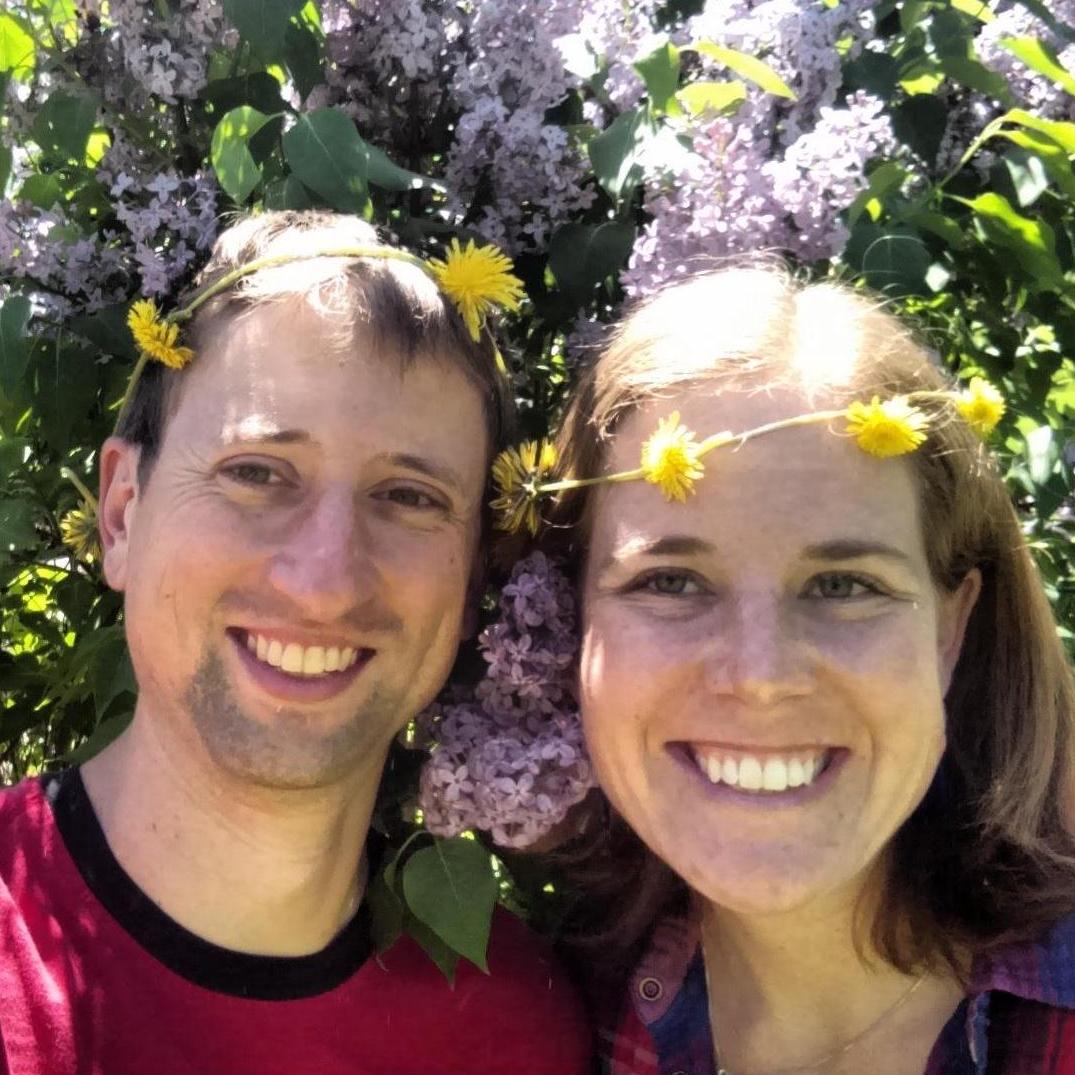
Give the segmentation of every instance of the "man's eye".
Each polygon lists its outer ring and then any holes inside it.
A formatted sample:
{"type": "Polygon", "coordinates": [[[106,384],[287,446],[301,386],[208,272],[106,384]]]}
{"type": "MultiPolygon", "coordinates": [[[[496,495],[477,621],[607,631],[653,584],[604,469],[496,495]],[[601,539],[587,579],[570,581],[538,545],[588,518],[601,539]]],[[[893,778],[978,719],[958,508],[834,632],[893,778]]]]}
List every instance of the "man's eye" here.
{"type": "Polygon", "coordinates": [[[264,464],[249,462],[242,462],[229,465],[221,470],[225,476],[232,480],[247,486],[266,486],[280,484],[282,480],[278,474],[270,467],[264,464]]]}
{"type": "Polygon", "coordinates": [[[637,589],[645,592],[669,596],[692,596],[701,592],[701,588],[696,580],[687,573],[678,571],[655,571],[643,577],[637,585],[637,589]]]}
{"type": "Polygon", "coordinates": [[[880,588],[869,579],[853,574],[832,572],[818,575],[807,585],[805,596],[827,599],[846,599],[881,594],[880,588]]]}
{"type": "Polygon", "coordinates": [[[379,499],[384,499],[403,507],[410,508],[442,508],[442,503],[432,495],[422,490],[409,486],[393,487],[378,494],[379,499]]]}

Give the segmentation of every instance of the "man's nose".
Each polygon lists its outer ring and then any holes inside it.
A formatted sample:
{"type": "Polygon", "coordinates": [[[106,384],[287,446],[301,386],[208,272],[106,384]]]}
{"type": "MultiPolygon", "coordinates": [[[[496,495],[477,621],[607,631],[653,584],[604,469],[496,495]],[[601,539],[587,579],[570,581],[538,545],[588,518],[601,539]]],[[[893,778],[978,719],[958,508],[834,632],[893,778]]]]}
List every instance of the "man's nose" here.
{"type": "Polygon", "coordinates": [[[273,586],[292,603],[305,618],[324,623],[341,619],[376,591],[378,572],[367,523],[358,509],[353,488],[326,489],[312,504],[307,505],[274,555],[270,569],[270,580],[273,586]]]}
{"type": "Polygon", "coordinates": [[[787,699],[807,694],[811,691],[812,679],[809,641],[802,636],[794,613],[778,593],[739,595],[729,601],[725,617],[708,641],[706,659],[706,685],[712,692],[731,697],[747,705],[769,707],[787,699]]]}

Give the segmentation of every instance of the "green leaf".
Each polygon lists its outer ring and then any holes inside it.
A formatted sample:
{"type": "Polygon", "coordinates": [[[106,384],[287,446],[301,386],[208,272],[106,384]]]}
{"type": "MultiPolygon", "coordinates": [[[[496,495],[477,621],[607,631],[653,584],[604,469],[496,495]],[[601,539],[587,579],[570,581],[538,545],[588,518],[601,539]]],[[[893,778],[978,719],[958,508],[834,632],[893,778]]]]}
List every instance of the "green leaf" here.
{"type": "Polygon", "coordinates": [[[1044,163],[1040,157],[1017,148],[1006,153],[1000,162],[1000,166],[1005,172],[1021,209],[1031,206],[1049,186],[1049,176],[1044,163]]]}
{"type": "Polygon", "coordinates": [[[299,116],[296,123],[283,137],[283,151],[288,164],[304,185],[324,199],[333,208],[347,212],[361,212],[368,199],[366,182],[368,162],[367,148],[350,118],[336,109],[326,108],[299,116]]]}
{"type": "Polygon", "coordinates": [[[892,122],[895,135],[922,158],[929,161],[935,160],[948,125],[948,112],[946,104],[937,96],[930,94],[915,94],[899,104],[892,112],[892,122]]]}
{"type": "Polygon", "coordinates": [[[881,204],[887,195],[900,189],[908,174],[900,164],[892,161],[884,161],[870,173],[867,188],[860,193],[848,209],[848,222],[853,226],[863,212],[869,210],[871,217],[876,220],[880,217],[881,204]]]}
{"type": "Polygon", "coordinates": [[[1003,130],[999,135],[1036,157],[1042,164],[1050,178],[1067,198],[1075,200],[1075,176],[1067,154],[1054,140],[1037,131],[1027,130],[1003,130]]]}
{"type": "Polygon", "coordinates": [[[1065,90],[1068,94],[1075,95],[1075,76],[1062,66],[1055,52],[1039,39],[1028,37],[1017,38],[1005,37],[999,39],[999,44],[1029,67],[1065,90]]]}
{"type": "Polygon", "coordinates": [[[394,164],[383,151],[360,138],[366,154],[367,179],[370,184],[392,191],[404,191],[425,188],[445,190],[444,185],[435,179],[406,170],[394,164]]]}
{"type": "Polygon", "coordinates": [[[887,100],[894,94],[899,83],[900,70],[898,61],[887,53],[865,49],[845,66],[845,75],[850,89],[861,89],[887,100]]]}
{"type": "Polygon", "coordinates": [[[1026,128],[1042,133],[1052,139],[1070,155],[1075,155],[1075,124],[1066,122],[1044,119],[1022,109],[1012,109],[1003,115],[998,122],[1003,123],[1014,123],[1026,128]]]}
{"type": "Polygon", "coordinates": [[[867,247],[862,258],[862,273],[867,283],[871,288],[891,296],[928,293],[928,277],[932,259],[924,243],[916,235],[892,232],[880,236],[867,247]]]}
{"type": "Polygon", "coordinates": [[[21,185],[17,196],[18,200],[28,201],[37,208],[48,209],[64,201],[64,191],[57,178],[51,174],[42,174],[36,173],[28,176],[21,185]]]}
{"type": "Polygon", "coordinates": [[[29,341],[27,337],[27,329],[31,313],[31,304],[26,296],[17,294],[11,296],[0,305],[0,386],[8,393],[23,379],[29,358],[29,341]]]}
{"type": "Polygon", "coordinates": [[[1025,451],[1030,478],[1037,485],[1045,485],[1051,477],[1059,455],[1058,449],[1053,437],[1053,429],[1047,425],[1042,425],[1025,435],[1025,451]]]}
{"type": "Polygon", "coordinates": [[[0,144],[0,199],[4,194],[10,174],[12,162],[12,151],[10,147],[6,145],[0,144]]]}
{"type": "Polygon", "coordinates": [[[32,136],[44,150],[57,153],[65,159],[82,162],[90,135],[94,128],[99,104],[98,98],[87,90],[81,87],[76,90],[63,88],[53,91],[37,114],[32,126],[32,136]]]}
{"type": "Polygon", "coordinates": [[[108,641],[96,650],[89,668],[89,675],[98,721],[105,714],[114,699],[124,693],[137,694],[137,687],[125,639],[122,632],[118,631],[108,637],[108,641]]]}
{"type": "Polygon", "coordinates": [[[3,13],[0,17],[0,72],[11,72],[18,81],[27,81],[35,68],[36,60],[36,49],[31,29],[25,21],[11,14],[3,13]]]}
{"type": "Polygon", "coordinates": [[[305,99],[312,89],[324,81],[324,74],[322,41],[312,27],[305,22],[291,21],[286,28],[283,55],[283,61],[299,93],[301,99],[305,99]]]}
{"type": "Polygon", "coordinates": [[[962,85],[996,99],[1003,104],[1011,102],[1011,92],[1007,82],[1002,75],[986,67],[977,59],[961,56],[943,56],[940,61],[940,65],[945,74],[962,85]]]}
{"type": "Polygon", "coordinates": [[[900,219],[913,227],[937,236],[954,249],[960,249],[966,244],[966,238],[961,228],[952,218],[942,213],[923,208],[912,208],[901,212],[900,219]]]}
{"type": "Polygon", "coordinates": [[[1011,251],[1029,278],[1025,284],[1032,290],[1061,290],[1064,285],[1062,271],[1055,253],[1055,237],[1052,229],[1047,223],[1024,216],[1016,212],[1006,198],[995,192],[987,192],[973,199],[951,196],[954,200],[966,205],[973,210],[987,238],[1001,248],[1011,251]]]}
{"type": "Polygon", "coordinates": [[[89,737],[79,746],[67,754],[62,760],[66,763],[72,765],[82,764],[97,754],[117,738],[129,725],[133,717],[133,710],[112,716],[98,724],[89,737]]]}
{"type": "Polygon", "coordinates": [[[438,839],[432,847],[423,848],[410,857],[403,868],[402,877],[403,892],[409,911],[454,951],[468,959],[481,969],[487,971],[486,954],[492,916],[497,894],[497,882],[492,870],[490,856],[484,847],[475,840],[456,837],[448,840],[438,839]]]}
{"type": "Polygon", "coordinates": [[[222,117],[214,130],[211,145],[211,163],[224,191],[238,204],[244,203],[262,179],[262,174],[248,147],[249,140],[272,118],[249,106],[244,105],[230,111],[222,117]]]}
{"type": "Polygon", "coordinates": [[[454,978],[460,955],[455,951],[422,922],[412,915],[408,915],[405,922],[405,930],[422,948],[433,961],[450,984],[454,984],[454,978]]]}
{"type": "Polygon", "coordinates": [[[635,69],[643,79],[651,106],[655,112],[677,114],[679,109],[674,96],[678,88],[681,70],[678,49],[666,39],[660,46],[647,56],[634,63],[635,69]]]}
{"type": "Polygon", "coordinates": [[[266,61],[276,60],[282,52],[289,20],[302,9],[305,0],[223,0],[224,14],[239,32],[244,41],[248,42],[261,60],[266,61]]]}
{"type": "Polygon", "coordinates": [[[715,113],[721,115],[734,115],[746,98],[746,85],[738,81],[723,82],[711,81],[702,81],[688,85],[677,94],[677,98],[687,113],[694,118],[706,113],[715,113]]]}
{"type": "Polygon", "coordinates": [[[635,238],[635,228],[628,224],[610,221],[597,225],[569,223],[559,228],[552,238],[549,247],[549,268],[562,291],[576,307],[581,306],[590,298],[595,287],[622,268],[628,260],[635,238]]]}
{"type": "Polygon", "coordinates": [[[13,498],[2,498],[0,502],[0,551],[12,549],[26,549],[35,547],[39,540],[34,524],[34,513],[32,505],[24,500],[13,498]]]}
{"type": "Polygon", "coordinates": [[[6,438],[0,435],[0,483],[17,471],[21,471],[27,456],[27,449],[29,445],[29,441],[19,438],[6,438]]]}
{"type": "Polygon", "coordinates": [[[970,16],[985,24],[993,22],[996,16],[990,8],[986,0],[949,0],[953,9],[970,16]]]}
{"type": "Polygon", "coordinates": [[[691,46],[699,52],[718,62],[772,95],[791,100],[797,100],[797,96],[777,72],[762,60],[743,52],[709,41],[700,41],[691,46]]]}
{"type": "Polygon", "coordinates": [[[602,132],[590,141],[587,148],[596,178],[600,184],[613,199],[618,201],[629,193],[641,178],[641,168],[638,163],[639,154],[648,130],[642,109],[634,109],[620,115],[602,132]]]}
{"type": "Polygon", "coordinates": [[[376,876],[369,886],[366,896],[371,916],[371,937],[376,951],[381,954],[391,948],[403,932],[405,916],[405,907],[386,876],[386,871],[382,870],[376,876]]]}

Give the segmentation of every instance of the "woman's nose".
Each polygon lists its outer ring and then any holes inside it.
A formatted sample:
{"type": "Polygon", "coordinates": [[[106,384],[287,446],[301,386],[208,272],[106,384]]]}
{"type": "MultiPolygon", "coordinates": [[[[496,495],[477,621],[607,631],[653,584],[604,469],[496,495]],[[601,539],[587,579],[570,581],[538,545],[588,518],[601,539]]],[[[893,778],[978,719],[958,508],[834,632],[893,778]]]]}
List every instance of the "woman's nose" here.
{"type": "Polygon", "coordinates": [[[715,629],[706,654],[706,684],[713,692],[730,696],[744,703],[764,707],[772,706],[787,698],[805,695],[811,688],[811,680],[808,642],[797,634],[792,615],[779,594],[741,594],[730,600],[723,620],[715,629]]]}

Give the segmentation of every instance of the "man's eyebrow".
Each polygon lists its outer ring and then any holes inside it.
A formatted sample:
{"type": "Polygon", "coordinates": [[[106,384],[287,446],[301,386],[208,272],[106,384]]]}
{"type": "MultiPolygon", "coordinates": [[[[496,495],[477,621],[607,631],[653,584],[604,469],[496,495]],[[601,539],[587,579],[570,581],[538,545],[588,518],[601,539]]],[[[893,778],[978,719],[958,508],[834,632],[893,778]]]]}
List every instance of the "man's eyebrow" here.
{"type": "Polygon", "coordinates": [[[380,457],[385,461],[393,465],[416,471],[452,487],[461,495],[464,490],[464,483],[460,475],[449,465],[421,456],[408,453],[391,453],[380,457]]]}
{"type": "Polygon", "coordinates": [[[315,439],[308,430],[296,428],[292,429],[278,428],[268,423],[247,421],[224,427],[221,440],[227,445],[249,443],[291,444],[298,443],[312,443],[315,439]]]}
{"type": "Polygon", "coordinates": [[[907,553],[895,547],[881,542],[853,539],[838,539],[809,546],[803,550],[804,558],[818,560],[846,560],[874,556],[878,556],[910,564],[913,560],[907,553]]]}

